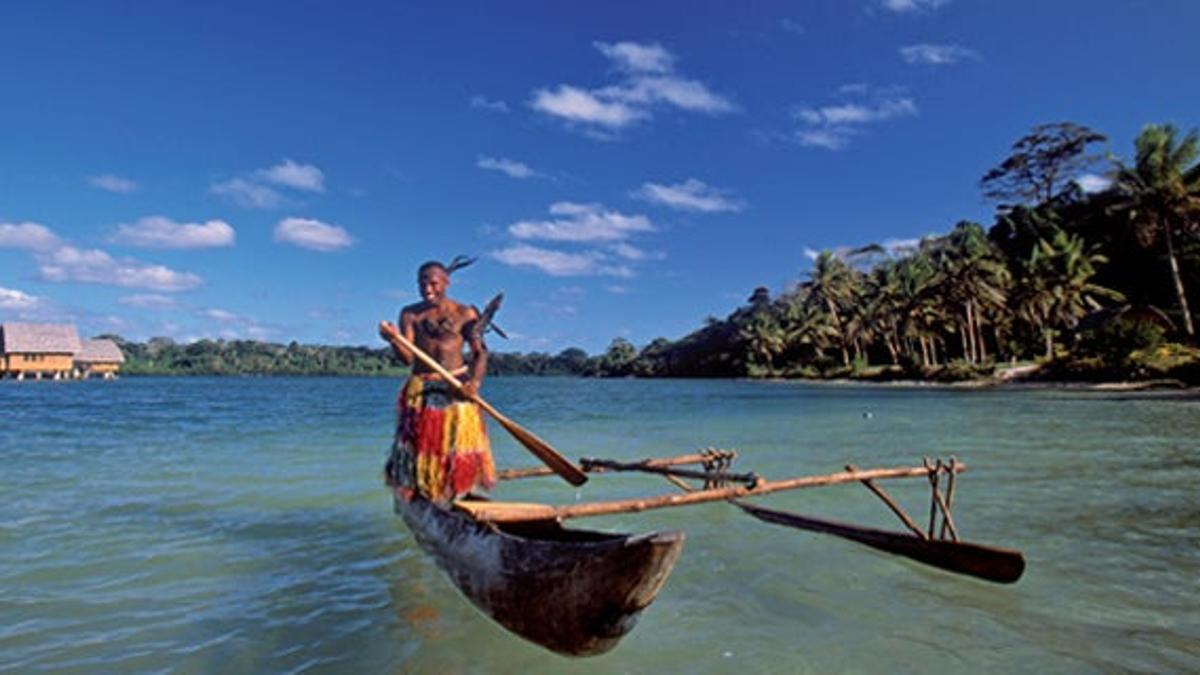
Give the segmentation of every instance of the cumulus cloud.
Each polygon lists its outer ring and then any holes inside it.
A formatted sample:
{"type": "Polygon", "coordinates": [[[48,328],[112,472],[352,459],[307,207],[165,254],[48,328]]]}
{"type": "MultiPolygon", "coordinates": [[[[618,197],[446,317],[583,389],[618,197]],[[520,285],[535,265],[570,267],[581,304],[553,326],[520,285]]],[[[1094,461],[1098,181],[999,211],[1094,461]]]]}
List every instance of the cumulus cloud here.
{"type": "Polygon", "coordinates": [[[164,266],[126,258],[118,260],[99,249],[81,249],[71,246],[62,246],[50,252],[37,254],[41,277],[47,281],[92,283],[167,292],[189,290],[202,284],[202,279],[194,274],[176,271],[164,266]]]}
{"type": "Polygon", "coordinates": [[[950,0],[882,0],[883,7],[894,12],[901,13],[914,13],[934,10],[948,3],[950,0]]]}
{"type": "Polygon", "coordinates": [[[613,265],[605,263],[603,256],[596,252],[571,253],[541,248],[525,244],[517,244],[494,252],[490,255],[495,259],[510,266],[534,268],[552,276],[582,276],[601,275],[621,277],[630,277],[634,274],[630,268],[620,265],[613,265]]]}
{"type": "Polygon", "coordinates": [[[262,209],[273,209],[285,205],[288,199],[271,185],[301,192],[321,193],[325,191],[325,175],[319,168],[311,164],[302,164],[285,158],[280,164],[212,184],[209,189],[211,193],[224,197],[243,207],[262,209]]]}
{"type": "Polygon", "coordinates": [[[319,220],[290,217],[279,222],[276,226],[274,232],[275,241],[292,244],[313,250],[327,252],[343,249],[352,245],[353,240],[346,230],[339,226],[325,223],[319,220]]]}
{"type": "Polygon", "coordinates": [[[284,198],[280,193],[269,187],[243,178],[235,178],[214,184],[209,188],[212,193],[229,199],[238,205],[250,208],[271,209],[281,206],[284,202],[284,198]]]}
{"type": "Polygon", "coordinates": [[[634,109],[619,101],[604,100],[585,90],[568,85],[561,85],[555,90],[540,89],[536,91],[531,105],[537,110],[573,122],[580,122],[615,128],[622,127],[641,117],[646,116],[646,112],[634,109]]]}
{"type": "Polygon", "coordinates": [[[520,179],[525,179],[539,175],[538,172],[523,163],[505,158],[496,158],[481,156],[477,159],[476,166],[481,169],[499,171],[513,178],[520,179]]]}
{"type": "Polygon", "coordinates": [[[0,309],[7,310],[25,310],[32,309],[38,306],[40,301],[37,297],[30,295],[19,290],[0,287],[0,309]]]}
{"type": "Polygon", "coordinates": [[[525,220],[511,224],[508,228],[508,233],[519,239],[534,239],[569,242],[610,242],[625,239],[634,233],[654,231],[654,227],[648,218],[642,215],[626,215],[614,210],[609,210],[598,204],[583,204],[568,202],[558,202],[549,207],[550,214],[559,217],[548,220],[525,220]]]}
{"type": "Polygon", "coordinates": [[[88,178],[88,182],[93,186],[111,192],[121,194],[128,194],[137,191],[139,187],[135,181],[111,174],[104,174],[88,178]]]}
{"type": "Polygon", "coordinates": [[[721,191],[695,178],[690,178],[682,183],[670,185],[647,182],[634,193],[634,197],[680,210],[710,213],[727,211],[734,212],[742,210],[745,206],[739,202],[731,200],[724,196],[721,191]]]}
{"type": "Polygon", "coordinates": [[[484,96],[480,95],[471,96],[470,103],[471,108],[501,113],[508,113],[510,110],[509,106],[503,100],[490,100],[484,96]]]}
{"type": "Polygon", "coordinates": [[[612,44],[597,41],[592,44],[603,54],[611,60],[616,67],[629,72],[669,73],[673,70],[675,57],[659,44],[644,45],[631,42],[623,42],[612,44]]]}
{"type": "Polygon", "coordinates": [[[310,164],[301,164],[285,158],[283,162],[272,167],[256,171],[255,175],[260,179],[267,182],[303,191],[324,192],[324,173],[317,167],[310,164]]]}
{"type": "Polygon", "coordinates": [[[204,223],[178,223],[163,216],[149,216],[139,219],[135,224],[121,224],[112,238],[112,242],[147,248],[172,249],[194,249],[227,246],[233,245],[235,240],[235,230],[223,220],[210,220],[204,223]]]}
{"type": "Polygon", "coordinates": [[[135,294],[118,298],[119,303],[126,306],[140,309],[163,310],[171,310],[179,308],[175,299],[169,296],[158,294],[135,294]]]}
{"type": "Polygon", "coordinates": [[[978,53],[961,45],[940,45],[924,43],[902,47],[898,51],[906,62],[912,64],[945,65],[954,64],[966,60],[979,59],[978,53]]]}
{"type": "Polygon", "coordinates": [[[610,132],[619,130],[641,120],[650,118],[655,108],[668,108],[711,114],[720,114],[734,111],[737,107],[726,98],[710,90],[704,83],[681,76],[675,70],[675,56],[661,45],[626,42],[611,43],[595,42],[594,46],[609,59],[618,78],[617,82],[595,88],[587,88],[566,84],[535,90],[530,104],[535,110],[567,122],[583,125],[591,131],[598,129],[610,132]]]}
{"type": "Polygon", "coordinates": [[[1103,176],[1092,174],[1083,174],[1075,179],[1076,184],[1086,193],[1094,193],[1101,192],[1109,188],[1112,183],[1111,179],[1103,176]]]}
{"type": "Polygon", "coordinates": [[[31,222],[15,223],[6,223],[0,222],[0,248],[15,248],[36,251],[44,251],[53,249],[61,244],[61,240],[48,228],[40,224],[31,222]]]}
{"type": "Polygon", "coordinates": [[[802,126],[795,131],[795,139],[802,145],[837,150],[846,147],[853,137],[861,133],[864,127],[889,121],[898,118],[918,115],[918,109],[913,99],[903,94],[902,90],[894,88],[874,88],[861,84],[842,86],[838,91],[837,100],[822,106],[801,106],[793,111],[793,116],[802,126]]]}

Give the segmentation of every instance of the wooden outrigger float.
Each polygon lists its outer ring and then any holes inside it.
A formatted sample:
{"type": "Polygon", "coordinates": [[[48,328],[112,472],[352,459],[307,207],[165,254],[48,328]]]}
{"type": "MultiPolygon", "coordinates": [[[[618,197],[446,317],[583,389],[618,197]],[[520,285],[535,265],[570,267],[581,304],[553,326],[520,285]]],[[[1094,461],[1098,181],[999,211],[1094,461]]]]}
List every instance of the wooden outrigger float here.
{"type": "MultiPolygon", "coordinates": [[[[913,467],[862,469],[849,465],[843,472],[770,481],[753,474],[736,474],[728,471],[737,452],[709,450],[694,454],[632,462],[581,459],[582,470],[590,474],[628,471],[661,474],[682,491],[644,498],[556,505],[464,499],[445,509],[420,498],[396,494],[395,505],[423,548],[433,556],[467,598],[504,627],[555,652],[579,657],[608,651],[633,627],[640,612],[654,600],[680,555],[684,538],[682,532],[653,532],[639,535],[602,533],[564,528],[566,519],[632,512],[725,500],[764,522],[833,535],[949,571],[1000,583],[1014,583],[1024,571],[1024,559],[1018,551],[960,541],[951,512],[956,477],[967,466],[954,460],[929,462],[913,467]],[[782,491],[861,481],[905,522],[910,532],[893,532],[821,519],[751,504],[743,499],[782,491]],[[925,531],[874,481],[926,476],[932,487],[929,527],[925,531]],[[701,486],[688,485],[687,480],[703,481],[701,486]]],[[[503,470],[498,477],[508,480],[553,474],[550,468],[503,470]]]]}

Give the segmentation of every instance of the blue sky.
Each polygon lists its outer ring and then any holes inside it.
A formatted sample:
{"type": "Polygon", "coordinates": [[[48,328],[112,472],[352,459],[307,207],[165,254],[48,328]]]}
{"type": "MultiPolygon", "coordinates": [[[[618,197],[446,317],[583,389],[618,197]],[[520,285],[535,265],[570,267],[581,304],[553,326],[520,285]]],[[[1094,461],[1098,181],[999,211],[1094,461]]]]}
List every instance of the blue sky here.
{"type": "Polygon", "coordinates": [[[74,321],[84,334],[115,332],[131,339],[225,337],[332,344],[379,344],[374,325],[415,299],[415,268],[425,260],[477,254],[479,263],[454,275],[451,296],[480,305],[501,289],[507,293],[498,321],[513,337],[491,345],[505,351],[601,350],[617,335],[642,345],[658,336],[677,338],[743,303],[757,284],[779,291],[804,274],[816,249],[913,239],[948,230],[961,218],[990,224],[991,207],[981,200],[977,182],[1033,124],[1070,120],[1107,134],[1111,152],[1128,158],[1138,129],[1150,122],[1196,127],[1200,101],[1189,59],[1200,10],[1195,2],[985,2],[962,0],[829,0],[779,3],[460,3],[414,6],[385,3],[6,2],[0,13],[0,321],[74,321]]]}

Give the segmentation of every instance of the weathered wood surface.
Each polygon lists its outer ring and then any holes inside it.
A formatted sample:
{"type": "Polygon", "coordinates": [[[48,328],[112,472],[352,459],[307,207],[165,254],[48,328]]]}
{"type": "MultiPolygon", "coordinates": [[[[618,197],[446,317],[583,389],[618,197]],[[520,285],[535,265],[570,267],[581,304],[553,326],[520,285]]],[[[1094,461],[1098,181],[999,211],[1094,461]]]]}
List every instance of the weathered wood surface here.
{"type": "MultiPolygon", "coordinates": [[[[595,516],[679,506],[768,494],[781,491],[861,481],[926,476],[929,472],[924,466],[846,471],[827,475],[807,476],[776,481],[761,480],[754,488],[740,485],[632,499],[562,505],[553,505],[529,503],[458,501],[454,505],[478,520],[496,523],[532,521],[560,521],[571,518],[595,516]]],[[[966,471],[966,464],[957,463],[954,471],[966,471]]]]}
{"type": "Polygon", "coordinates": [[[919,536],[847,524],[763,507],[738,501],[732,501],[742,510],[764,521],[791,527],[839,536],[886,552],[903,556],[939,568],[999,583],[1014,583],[1021,577],[1025,568],[1023,555],[1018,551],[958,541],[934,540],[919,536]]]}
{"type": "MultiPolygon", "coordinates": [[[[650,458],[629,463],[629,464],[647,467],[667,467],[694,464],[701,464],[709,459],[710,455],[702,453],[693,453],[667,458],[650,458]]],[[[547,467],[531,467],[529,468],[508,469],[497,471],[497,477],[501,480],[507,480],[554,475],[553,471],[547,467]]],[[[608,472],[608,468],[596,465],[582,467],[586,473],[601,473],[608,472]]]]}
{"type": "Polygon", "coordinates": [[[467,599],[492,619],[517,635],[563,655],[584,656],[606,652],[634,627],[640,614],[656,597],[681,553],[684,535],[676,531],[628,535],[564,529],[552,522],[489,527],[462,513],[441,508],[417,496],[410,501],[396,494],[395,507],[423,549],[433,557],[467,599]]]}

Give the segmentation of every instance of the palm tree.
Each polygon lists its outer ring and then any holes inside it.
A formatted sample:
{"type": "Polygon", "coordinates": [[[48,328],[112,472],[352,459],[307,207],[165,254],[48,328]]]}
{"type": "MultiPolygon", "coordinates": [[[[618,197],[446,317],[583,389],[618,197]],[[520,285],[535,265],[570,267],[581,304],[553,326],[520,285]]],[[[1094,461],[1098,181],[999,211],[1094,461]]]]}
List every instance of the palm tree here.
{"type": "Polygon", "coordinates": [[[1137,241],[1143,246],[1152,247],[1161,239],[1164,244],[1176,295],[1188,338],[1194,341],[1195,333],[1176,255],[1176,237],[1195,235],[1198,225],[1196,215],[1200,210],[1200,164],[1196,161],[1200,154],[1200,141],[1194,128],[1180,141],[1177,137],[1178,133],[1173,125],[1146,125],[1135,141],[1136,157],[1133,167],[1118,164],[1113,181],[1123,200],[1119,208],[1127,213],[1137,241]]]}
{"type": "Polygon", "coordinates": [[[954,318],[958,326],[965,360],[973,364],[982,363],[986,358],[986,344],[983,338],[982,325],[988,321],[987,317],[1002,312],[1005,306],[1007,289],[1012,279],[995,245],[991,243],[982,227],[975,223],[964,221],[959,223],[949,235],[927,242],[926,248],[934,258],[938,273],[938,291],[946,306],[946,313],[954,318]]]}
{"type": "Polygon", "coordinates": [[[843,364],[848,367],[850,363],[848,347],[849,338],[845,325],[843,316],[853,301],[856,293],[856,271],[844,261],[828,251],[824,251],[816,258],[807,286],[809,302],[827,312],[840,347],[843,364]]]}
{"type": "Polygon", "coordinates": [[[1098,298],[1106,298],[1119,301],[1123,299],[1120,293],[1089,282],[1099,266],[1108,260],[1096,252],[1095,247],[1087,247],[1081,237],[1058,230],[1051,239],[1040,239],[1030,256],[1023,264],[1024,272],[1015,292],[1016,313],[1042,335],[1046,358],[1053,357],[1053,335],[1057,327],[1073,328],[1086,313],[1101,307],[1098,298]]]}

